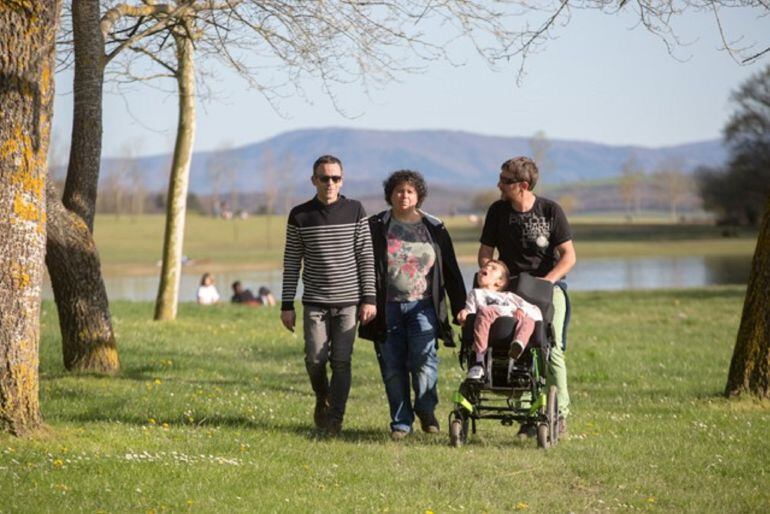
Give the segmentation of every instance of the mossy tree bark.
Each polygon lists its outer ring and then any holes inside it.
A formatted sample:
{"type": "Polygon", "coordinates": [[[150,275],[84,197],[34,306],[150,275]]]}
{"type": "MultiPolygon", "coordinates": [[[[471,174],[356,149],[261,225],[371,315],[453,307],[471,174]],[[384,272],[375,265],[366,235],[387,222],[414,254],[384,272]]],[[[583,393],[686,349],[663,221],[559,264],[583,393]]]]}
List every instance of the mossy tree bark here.
{"type": "Polygon", "coordinates": [[[728,397],[749,394],[762,398],[770,398],[770,195],[766,202],[750,273],[742,316],[730,367],[725,393],[728,397]]]}
{"type": "Polygon", "coordinates": [[[46,203],[49,216],[46,261],[56,302],[62,339],[63,358],[66,369],[104,373],[113,373],[119,371],[119,361],[104,284],[101,274],[98,253],[91,233],[82,218],[66,208],[56,197],[56,192],[49,182],[46,203]]]}
{"type": "Polygon", "coordinates": [[[21,436],[37,428],[42,422],[39,403],[38,364],[40,302],[46,234],[45,185],[52,110],[55,39],[59,16],[59,1],[7,1],[0,3],[0,430],[21,436]]]}
{"type": "Polygon", "coordinates": [[[102,128],[102,95],[104,71],[104,39],[100,26],[100,9],[98,0],[78,0],[72,4],[72,17],[75,61],[74,78],[74,104],[72,137],[69,163],[62,202],[51,185],[48,189],[47,204],[49,220],[46,261],[57,307],[61,334],[64,366],[69,370],[113,373],[119,371],[119,361],[106,290],[101,272],[99,256],[92,236],[101,156],[102,128]]]}
{"type": "Polygon", "coordinates": [[[179,109],[178,126],[169,184],[162,264],[159,288],[155,308],[154,320],[172,320],[176,318],[181,271],[187,195],[195,129],[195,78],[193,41],[189,35],[193,34],[194,28],[189,26],[181,27],[182,24],[193,25],[189,19],[184,19],[174,31],[177,56],[177,67],[175,71],[179,94],[179,109]]]}

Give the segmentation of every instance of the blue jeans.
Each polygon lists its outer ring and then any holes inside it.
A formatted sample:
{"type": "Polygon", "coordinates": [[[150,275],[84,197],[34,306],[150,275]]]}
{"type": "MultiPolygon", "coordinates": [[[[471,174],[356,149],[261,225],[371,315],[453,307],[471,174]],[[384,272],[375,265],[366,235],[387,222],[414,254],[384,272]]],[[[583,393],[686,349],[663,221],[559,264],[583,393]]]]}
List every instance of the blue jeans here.
{"type": "Polygon", "coordinates": [[[438,368],[438,360],[436,349],[437,320],[432,300],[428,299],[410,302],[387,302],[386,310],[387,336],[385,342],[378,345],[377,355],[389,403],[391,419],[391,430],[410,432],[416,415],[423,419],[432,420],[438,400],[437,388],[438,368]],[[415,396],[413,405],[411,400],[410,379],[415,396]]]}

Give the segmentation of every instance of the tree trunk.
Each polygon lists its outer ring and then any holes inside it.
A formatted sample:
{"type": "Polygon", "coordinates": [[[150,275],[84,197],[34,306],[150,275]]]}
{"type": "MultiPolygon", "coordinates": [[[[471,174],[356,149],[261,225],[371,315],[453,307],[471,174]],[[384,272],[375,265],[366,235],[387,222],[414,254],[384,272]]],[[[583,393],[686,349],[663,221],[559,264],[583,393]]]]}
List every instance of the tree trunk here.
{"type": "Polygon", "coordinates": [[[37,428],[42,421],[39,405],[38,364],[39,326],[40,303],[46,235],[45,182],[52,110],[55,38],[59,14],[59,2],[6,2],[0,3],[0,430],[23,435],[37,428]]]}
{"type": "Polygon", "coordinates": [[[49,212],[46,261],[59,316],[64,366],[69,370],[115,373],[120,369],[106,291],[101,273],[99,257],[92,236],[100,167],[102,132],[102,100],[104,41],[100,26],[99,0],[77,0],[72,7],[72,16],[75,60],[73,125],[69,164],[63,197],[61,203],[53,187],[48,187],[47,208],[49,212]]]}
{"type": "Polygon", "coordinates": [[[119,361],[110,316],[107,295],[101,275],[99,257],[90,232],[80,217],[68,210],[58,201],[54,187],[49,182],[46,203],[49,217],[46,260],[59,316],[59,321],[63,344],[63,357],[65,368],[71,370],[113,373],[119,371],[119,361]]]}
{"type": "Polygon", "coordinates": [[[750,273],[741,321],[731,363],[725,392],[726,396],[737,396],[747,393],[763,398],[770,398],[770,195],[766,203],[750,273]]]}
{"type": "Polygon", "coordinates": [[[104,67],[104,40],[100,27],[100,13],[99,0],[77,0],[72,3],[72,18],[75,62],[73,87],[74,99],[72,136],[68,169],[62,201],[65,207],[81,218],[87,226],[89,232],[93,234],[93,227],[100,167],[102,139],[102,98],[104,67]]]}
{"type": "Polygon", "coordinates": [[[182,34],[175,34],[178,63],[177,78],[179,94],[179,114],[177,134],[170,176],[161,275],[155,310],[154,320],[171,320],[176,318],[179,287],[181,272],[187,194],[195,128],[195,91],[194,48],[191,39],[182,34]]]}

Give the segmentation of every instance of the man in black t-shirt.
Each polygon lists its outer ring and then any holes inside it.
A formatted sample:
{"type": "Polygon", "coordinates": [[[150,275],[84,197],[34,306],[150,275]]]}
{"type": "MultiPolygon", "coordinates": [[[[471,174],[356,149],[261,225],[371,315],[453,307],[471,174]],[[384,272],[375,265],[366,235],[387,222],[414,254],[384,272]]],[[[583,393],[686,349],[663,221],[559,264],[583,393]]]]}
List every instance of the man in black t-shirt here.
{"type": "MultiPolygon", "coordinates": [[[[570,226],[562,209],[556,202],[534,195],[533,190],[539,178],[539,171],[534,161],[526,157],[515,157],[502,164],[498,184],[501,194],[501,199],[492,204],[488,210],[483,227],[478,256],[478,262],[480,267],[493,258],[495,249],[499,251],[499,257],[508,267],[514,276],[524,271],[555,283],[553,300],[555,312],[553,322],[556,335],[556,346],[551,350],[549,382],[558,386],[558,399],[562,430],[566,431],[566,418],[569,413],[569,396],[567,386],[567,375],[564,357],[564,340],[567,308],[566,285],[563,280],[576,263],[576,256],[570,226]]],[[[521,426],[520,435],[531,434],[531,427],[521,426]]]]}

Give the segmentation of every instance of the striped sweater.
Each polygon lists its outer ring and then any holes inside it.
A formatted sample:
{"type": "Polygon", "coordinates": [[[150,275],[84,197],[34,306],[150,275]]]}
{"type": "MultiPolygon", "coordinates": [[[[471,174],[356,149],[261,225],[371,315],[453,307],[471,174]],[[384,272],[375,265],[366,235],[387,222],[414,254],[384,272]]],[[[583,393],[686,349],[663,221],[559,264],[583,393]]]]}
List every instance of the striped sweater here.
{"type": "Polygon", "coordinates": [[[301,269],[304,289],[302,300],[304,305],[334,306],[338,307],[356,305],[362,303],[375,304],[374,261],[370,233],[364,209],[359,202],[340,196],[337,201],[327,206],[316,198],[292,208],[288,218],[284,259],[282,298],[282,310],[292,310],[301,269]]]}

